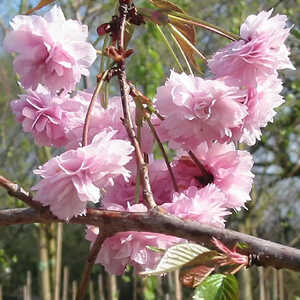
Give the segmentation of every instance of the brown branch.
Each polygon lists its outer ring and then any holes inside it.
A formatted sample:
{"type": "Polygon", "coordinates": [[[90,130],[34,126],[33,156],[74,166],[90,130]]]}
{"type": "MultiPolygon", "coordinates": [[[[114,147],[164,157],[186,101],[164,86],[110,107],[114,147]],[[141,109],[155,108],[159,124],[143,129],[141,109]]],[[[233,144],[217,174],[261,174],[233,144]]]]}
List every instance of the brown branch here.
{"type": "Polygon", "coordinates": [[[104,241],[109,235],[106,234],[105,231],[101,232],[99,227],[99,233],[90,251],[89,256],[86,263],[83,271],[81,280],[78,291],[76,296],[76,300],[80,300],[84,298],[87,287],[90,279],[90,275],[92,270],[92,268],[95,262],[99,251],[104,241]]]}
{"type": "Polygon", "coordinates": [[[0,186],[1,186],[6,189],[9,195],[13,196],[27,204],[29,206],[35,209],[40,212],[46,211],[45,210],[45,209],[40,203],[33,200],[29,192],[25,191],[21,186],[20,188],[18,184],[12,182],[4,177],[0,175],[0,186]]]}
{"type": "Polygon", "coordinates": [[[162,154],[170,175],[173,186],[175,191],[178,192],[179,190],[176,180],[176,179],[171,166],[167,155],[165,150],[157,133],[152,123],[151,122],[150,118],[146,117],[146,120],[150,129],[156,140],[162,154]]]}
{"type": "MultiPolygon", "coordinates": [[[[91,209],[87,209],[86,216],[80,216],[69,219],[69,223],[92,225],[96,226],[106,233],[112,235],[117,232],[134,231],[160,233],[179,237],[196,242],[208,247],[212,247],[211,238],[215,237],[229,248],[231,248],[238,242],[242,242],[248,245],[248,249],[244,249],[243,253],[250,255],[252,259],[253,264],[259,266],[272,266],[276,268],[285,268],[300,271],[300,250],[258,238],[249,235],[234,231],[205,225],[189,221],[184,221],[172,215],[166,215],[157,209],[153,209],[145,213],[135,213],[103,210],[91,209]]],[[[26,209],[16,209],[0,210],[0,226],[5,226],[17,224],[47,223],[58,222],[65,222],[52,215],[47,206],[37,210],[32,208],[26,209]]],[[[17,185],[0,176],[1,185],[13,196],[27,203],[35,203],[29,193],[24,190],[17,185]]]]}
{"type": "MultiPolygon", "coordinates": [[[[213,247],[211,241],[212,237],[217,238],[229,248],[233,248],[236,243],[241,242],[248,245],[248,249],[244,249],[243,253],[251,256],[253,265],[262,266],[272,266],[276,268],[285,268],[297,271],[300,271],[300,250],[238,232],[227,229],[218,228],[190,221],[183,221],[172,215],[165,215],[156,209],[143,213],[134,213],[115,211],[111,211],[92,209],[88,209],[86,216],[73,217],[68,223],[91,225],[97,226],[106,232],[113,234],[121,231],[123,232],[130,231],[149,232],[165,234],[175,236],[199,243],[207,247],[213,247]]],[[[10,209],[0,211],[0,226],[4,226],[16,224],[46,223],[57,222],[65,222],[51,215],[42,215],[31,208],[25,209],[10,209]]]]}
{"type": "MultiPolygon", "coordinates": [[[[140,171],[143,187],[143,194],[144,198],[147,202],[150,208],[156,207],[156,203],[155,203],[151,189],[148,170],[147,164],[145,163],[138,139],[137,138],[134,128],[130,112],[129,103],[129,87],[127,83],[127,79],[125,70],[126,66],[125,59],[124,57],[118,61],[118,77],[120,88],[121,97],[124,117],[123,123],[127,131],[129,137],[135,149],[135,153],[138,161],[138,166],[140,171]]],[[[120,21],[120,34],[117,42],[118,46],[118,53],[124,55],[124,36],[126,19],[128,11],[128,1],[123,0],[119,0],[120,6],[119,5],[120,21]]]]}

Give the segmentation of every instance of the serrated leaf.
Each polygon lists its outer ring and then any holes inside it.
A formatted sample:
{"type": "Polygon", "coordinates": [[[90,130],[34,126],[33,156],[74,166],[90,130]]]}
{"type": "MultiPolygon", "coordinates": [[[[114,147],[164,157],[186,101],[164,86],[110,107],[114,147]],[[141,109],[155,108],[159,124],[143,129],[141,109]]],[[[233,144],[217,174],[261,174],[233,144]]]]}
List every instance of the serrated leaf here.
{"type": "Polygon", "coordinates": [[[36,6],[26,12],[26,15],[28,15],[42,8],[47,5],[48,5],[53,2],[57,0],[41,0],[36,6]]]}
{"type": "Polygon", "coordinates": [[[214,274],[205,279],[195,290],[193,298],[195,300],[239,300],[239,288],[238,283],[235,277],[230,274],[226,275],[222,274],[214,274]]]}
{"type": "Polygon", "coordinates": [[[146,271],[139,274],[143,275],[157,275],[168,272],[176,270],[183,266],[194,259],[201,254],[210,251],[210,250],[197,244],[191,243],[186,243],[182,244],[178,244],[167,249],[161,260],[157,266],[154,270],[146,271]]]}
{"type": "Polygon", "coordinates": [[[199,265],[205,265],[211,267],[218,265],[218,258],[220,258],[220,254],[216,251],[214,250],[210,250],[206,252],[200,254],[192,260],[187,263],[186,263],[184,267],[193,267],[199,265]]]}

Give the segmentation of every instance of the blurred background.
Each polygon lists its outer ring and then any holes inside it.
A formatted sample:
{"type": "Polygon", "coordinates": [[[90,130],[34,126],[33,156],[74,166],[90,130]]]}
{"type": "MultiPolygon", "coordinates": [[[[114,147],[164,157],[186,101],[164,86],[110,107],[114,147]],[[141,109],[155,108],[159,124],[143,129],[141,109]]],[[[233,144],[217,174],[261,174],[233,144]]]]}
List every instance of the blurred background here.
{"type": "MultiPolygon", "coordinates": [[[[300,75],[299,71],[280,72],[284,83],[283,95],[286,101],[281,107],[273,123],[263,130],[263,139],[249,150],[254,156],[255,183],[252,193],[252,200],[242,212],[233,212],[227,223],[226,227],[294,247],[300,247],[300,100],[300,75]]],[[[88,255],[89,243],[84,238],[85,226],[71,224],[34,225],[20,225],[0,228],[0,296],[4,299],[23,299],[24,294],[31,294],[33,299],[53,300],[55,288],[60,290],[61,299],[71,299],[78,284],[85,261],[88,255]],[[58,279],[55,274],[58,268],[62,271],[58,279]]],[[[22,92],[17,84],[18,80],[12,69],[12,57],[3,51],[2,42],[9,28],[9,21],[15,16],[36,5],[40,1],[26,0],[0,0],[0,173],[10,179],[18,183],[28,190],[38,180],[31,171],[59,152],[49,148],[40,148],[35,145],[30,135],[23,133],[20,125],[16,123],[10,109],[10,103],[22,92]]],[[[181,0],[172,0],[189,14],[238,34],[240,25],[248,15],[273,8],[275,13],[287,15],[290,23],[294,28],[287,43],[291,51],[291,59],[297,69],[299,65],[299,38],[300,0],[275,1],[247,0],[228,1],[214,0],[201,1],[181,0]]],[[[192,290],[181,286],[175,272],[162,277],[142,278],[134,275],[132,268],[128,268],[125,274],[119,277],[108,275],[100,265],[94,267],[86,299],[136,299],[152,300],[157,299],[191,299],[192,290]]],[[[162,84],[175,64],[154,26],[147,24],[136,29],[129,46],[137,53],[131,57],[128,63],[128,78],[138,86],[148,97],[153,97],[158,86],[162,84]]],[[[271,300],[300,299],[300,274],[292,271],[253,267],[238,273],[242,300],[271,300]]],[[[61,5],[67,18],[78,19],[89,27],[91,43],[97,40],[96,27],[109,21],[115,10],[117,0],[63,0],[56,2],[61,5]]],[[[228,40],[209,32],[197,29],[197,48],[208,57],[219,48],[227,44],[228,40]]],[[[4,190],[0,190],[0,209],[19,207],[23,207],[23,203],[7,195],[4,190]]],[[[92,89],[99,64],[99,59],[94,64],[91,78],[82,80],[80,88],[92,89]]],[[[110,88],[110,95],[118,95],[116,82],[112,81],[110,88]]],[[[135,1],[136,6],[151,7],[146,1],[135,1]]],[[[49,6],[37,12],[42,14],[51,8],[49,6]]],[[[101,49],[103,41],[97,41],[97,48],[101,49]]],[[[199,61],[203,71],[206,67],[199,61]]]]}

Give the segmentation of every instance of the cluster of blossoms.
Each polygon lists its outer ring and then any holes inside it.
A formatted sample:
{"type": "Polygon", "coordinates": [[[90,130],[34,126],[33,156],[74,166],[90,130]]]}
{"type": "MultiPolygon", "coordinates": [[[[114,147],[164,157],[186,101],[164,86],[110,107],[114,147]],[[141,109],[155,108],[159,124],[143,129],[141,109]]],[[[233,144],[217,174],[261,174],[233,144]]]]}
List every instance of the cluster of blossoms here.
{"type": "MultiPolygon", "coordinates": [[[[165,120],[155,120],[155,128],[160,138],[177,152],[171,164],[177,186],[175,191],[165,161],[153,159],[152,151],[154,140],[148,127],[142,126],[142,151],[149,155],[150,182],[156,203],[167,212],[186,220],[190,220],[214,226],[224,227],[225,218],[233,210],[240,210],[248,200],[253,178],[251,171],[253,163],[251,156],[247,151],[236,150],[235,142],[244,142],[252,146],[261,135],[261,128],[273,119],[276,107],[284,102],[280,94],[282,86],[276,70],[293,67],[288,57],[289,52],[284,44],[290,29],[286,27],[286,17],[278,15],[271,17],[272,11],[250,15],[240,29],[241,40],[232,43],[212,56],[207,63],[212,75],[208,79],[172,72],[165,84],[157,89],[154,105],[165,120]]],[[[146,212],[147,208],[142,192],[137,196],[136,160],[132,158],[134,149],[120,120],[122,113],[120,97],[112,97],[106,110],[97,102],[92,112],[88,135],[88,145],[81,145],[85,118],[92,95],[87,90],[70,96],[81,76],[88,76],[88,69],[95,59],[96,51],[87,41],[87,27],[74,20],[65,20],[61,9],[55,6],[44,16],[16,16],[11,23],[13,31],[8,34],[4,42],[5,50],[18,53],[14,61],[14,67],[26,92],[11,104],[12,110],[25,132],[31,132],[36,143],[42,146],[62,147],[67,151],[52,159],[34,172],[43,178],[33,188],[36,192],[34,199],[46,206],[59,218],[67,220],[78,215],[85,214],[88,202],[99,203],[104,209],[134,212],[146,212]]],[[[121,232],[105,240],[96,260],[112,273],[122,275],[128,263],[138,271],[154,268],[162,255],[150,248],[165,249],[184,240],[167,235],[141,232],[121,232]]],[[[88,226],[86,238],[93,243],[99,233],[98,228],[88,226]]],[[[133,118],[135,113],[135,103],[131,101],[130,108],[133,118]]]]}

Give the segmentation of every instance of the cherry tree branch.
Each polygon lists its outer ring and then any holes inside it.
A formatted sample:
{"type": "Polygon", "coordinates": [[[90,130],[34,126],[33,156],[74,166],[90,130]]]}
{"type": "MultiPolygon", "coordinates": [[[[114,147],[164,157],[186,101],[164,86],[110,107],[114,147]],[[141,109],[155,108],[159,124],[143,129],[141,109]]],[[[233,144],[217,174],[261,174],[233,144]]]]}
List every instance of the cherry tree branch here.
{"type": "Polygon", "coordinates": [[[128,4],[130,1],[123,0],[119,0],[120,6],[119,5],[120,21],[120,32],[119,37],[117,42],[118,46],[118,52],[121,56],[121,58],[118,62],[118,77],[120,88],[121,97],[124,117],[123,123],[127,131],[129,137],[135,149],[135,154],[136,154],[141,176],[143,187],[143,195],[147,202],[150,208],[156,207],[156,203],[155,203],[151,189],[148,170],[147,164],[145,163],[139,142],[136,135],[133,124],[130,112],[129,103],[129,93],[130,89],[127,83],[126,68],[124,44],[124,38],[126,18],[128,13],[128,4]]]}
{"type": "MultiPolygon", "coordinates": [[[[201,244],[207,247],[214,247],[211,240],[214,236],[229,248],[232,248],[236,243],[241,242],[249,246],[240,252],[248,255],[251,259],[252,265],[263,266],[271,266],[279,269],[285,268],[300,272],[300,250],[231,230],[209,226],[190,221],[184,221],[174,216],[165,214],[155,208],[143,213],[136,213],[91,209],[87,209],[86,215],[71,218],[68,222],[71,223],[97,226],[107,237],[118,232],[134,231],[160,233],[175,236],[201,244]]],[[[44,207],[41,211],[34,208],[25,208],[0,210],[0,226],[5,226],[19,224],[48,223],[57,222],[65,222],[52,215],[48,208],[44,207]]],[[[15,184],[6,179],[5,181],[0,181],[2,186],[7,190],[9,194],[27,203],[34,202],[30,194],[20,188],[15,184]]]]}

